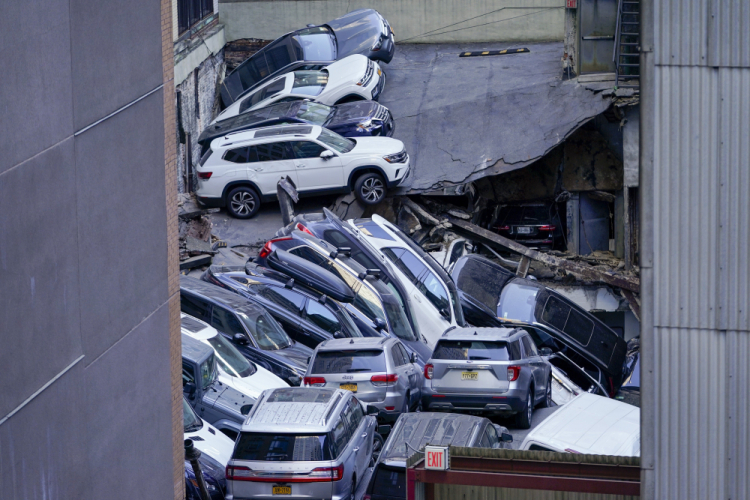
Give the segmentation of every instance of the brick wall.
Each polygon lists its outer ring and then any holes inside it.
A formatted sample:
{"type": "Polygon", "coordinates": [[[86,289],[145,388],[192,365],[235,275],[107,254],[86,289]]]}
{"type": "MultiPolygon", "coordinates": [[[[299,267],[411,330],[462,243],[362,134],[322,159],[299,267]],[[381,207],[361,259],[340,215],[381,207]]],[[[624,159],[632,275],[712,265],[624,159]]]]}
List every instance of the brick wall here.
{"type": "Polygon", "coordinates": [[[176,36],[176,0],[161,0],[162,56],[164,92],[164,154],[167,213],[168,287],[169,299],[169,325],[172,409],[173,466],[174,500],[184,500],[184,487],[183,413],[182,406],[180,312],[179,295],[179,265],[177,211],[177,154],[175,137],[176,133],[174,71],[174,40],[176,36]]]}

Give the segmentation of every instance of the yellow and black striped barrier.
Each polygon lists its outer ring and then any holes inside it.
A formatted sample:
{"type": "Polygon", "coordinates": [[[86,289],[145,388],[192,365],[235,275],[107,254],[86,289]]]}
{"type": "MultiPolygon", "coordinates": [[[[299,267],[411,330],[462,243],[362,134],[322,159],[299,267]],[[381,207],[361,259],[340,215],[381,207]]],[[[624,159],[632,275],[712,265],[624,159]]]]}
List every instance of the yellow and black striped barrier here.
{"type": "Polygon", "coordinates": [[[509,49],[499,50],[485,51],[467,52],[463,52],[458,56],[460,57],[491,56],[522,53],[527,53],[531,51],[527,48],[518,48],[516,49],[509,49]]]}

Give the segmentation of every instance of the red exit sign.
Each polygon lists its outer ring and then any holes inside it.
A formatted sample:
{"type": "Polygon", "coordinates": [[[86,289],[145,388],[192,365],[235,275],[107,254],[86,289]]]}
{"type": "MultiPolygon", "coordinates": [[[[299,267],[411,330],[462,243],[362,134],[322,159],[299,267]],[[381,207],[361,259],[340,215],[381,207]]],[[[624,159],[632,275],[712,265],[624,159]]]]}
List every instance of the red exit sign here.
{"type": "Polygon", "coordinates": [[[434,470],[445,470],[449,469],[449,456],[447,447],[443,447],[425,446],[425,469],[434,470]]]}
{"type": "Polygon", "coordinates": [[[577,0],[566,0],[566,7],[569,8],[573,9],[577,8],[577,0]]]}

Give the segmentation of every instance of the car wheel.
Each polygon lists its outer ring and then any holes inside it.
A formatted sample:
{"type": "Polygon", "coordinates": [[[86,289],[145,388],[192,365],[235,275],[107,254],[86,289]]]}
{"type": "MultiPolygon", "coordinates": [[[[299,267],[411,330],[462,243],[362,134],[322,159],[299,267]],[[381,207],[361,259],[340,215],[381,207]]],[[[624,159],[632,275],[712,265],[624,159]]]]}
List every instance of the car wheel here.
{"type": "Polygon", "coordinates": [[[533,386],[529,387],[526,403],[524,408],[520,412],[516,414],[516,424],[518,428],[525,429],[529,429],[531,425],[533,410],[533,386]]]}
{"type": "Polygon", "coordinates": [[[373,438],[373,442],[371,462],[371,466],[374,466],[378,459],[383,446],[384,440],[382,436],[377,432],[375,432],[373,438]]]}
{"type": "Polygon", "coordinates": [[[547,383],[545,393],[545,397],[543,401],[540,406],[543,407],[552,407],[554,404],[552,400],[552,383],[551,378],[549,378],[547,383]]]}
{"type": "Polygon", "coordinates": [[[379,174],[373,173],[367,173],[359,177],[355,183],[355,196],[363,203],[367,205],[374,205],[380,202],[385,197],[386,189],[385,183],[383,179],[379,174]]]}
{"type": "Polygon", "coordinates": [[[248,219],[254,216],[260,208],[260,197],[255,190],[246,186],[241,186],[231,190],[227,196],[227,209],[230,215],[239,219],[248,219]]]}
{"type": "Polygon", "coordinates": [[[356,498],[356,478],[354,475],[352,478],[351,488],[351,492],[349,498],[351,500],[355,500],[356,498]]]}

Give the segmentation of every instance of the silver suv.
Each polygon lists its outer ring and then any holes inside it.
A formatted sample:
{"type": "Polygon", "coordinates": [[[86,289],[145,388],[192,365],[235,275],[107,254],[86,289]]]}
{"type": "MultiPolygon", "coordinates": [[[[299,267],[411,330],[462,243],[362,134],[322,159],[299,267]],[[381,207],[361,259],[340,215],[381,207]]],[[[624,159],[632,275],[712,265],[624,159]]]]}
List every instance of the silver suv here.
{"type": "Polygon", "coordinates": [[[363,406],[350,392],[339,389],[319,388],[283,388],[264,391],[243,425],[232,455],[226,470],[227,492],[226,500],[275,498],[294,499],[326,498],[331,499],[353,499],[357,482],[363,478],[367,468],[373,460],[372,456],[374,435],[379,429],[375,418],[368,415],[363,406]]]}
{"type": "Polygon", "coordinates": [[[541,357],[527,331],[522,328],[459,328],[446,331],[438,341],[431,357],[424,368],[425,381],[422,392],[422,403],[425,410],[442,411],[461,411],[505,415],[516,415],[516,426],[526,429],[530,427],[534,406],[540,403],[544,406],[551,406],[551,364],[541,357]]]}
{"type": "Polygon", "coordinates": [[[318,345],[309,363],[303,384],[314,387],[331,387],[344,389],[356,393],[359,399],[380,409],[379,418],[384,421],[395,421],[401,413],[406,413],[419,407],[423,375],[416,362],[416,354],[409,355],[400,341],[394,338],[363,337],[359,338],[328,340],[318,345]]]}

